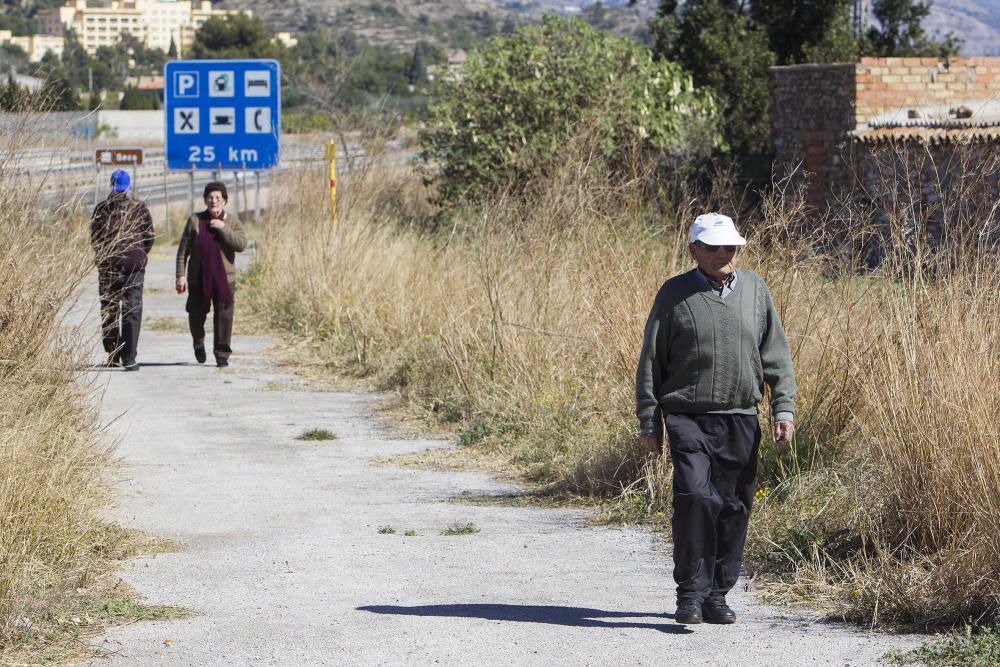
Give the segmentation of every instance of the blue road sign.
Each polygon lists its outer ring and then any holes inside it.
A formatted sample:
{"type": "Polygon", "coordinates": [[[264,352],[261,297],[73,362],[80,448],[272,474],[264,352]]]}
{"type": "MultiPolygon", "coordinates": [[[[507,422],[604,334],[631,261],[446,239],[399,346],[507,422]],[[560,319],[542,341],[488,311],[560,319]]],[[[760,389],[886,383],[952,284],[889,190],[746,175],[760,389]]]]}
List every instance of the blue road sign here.
{"type": "Polygon", "coordinates": [[[280,66],[277,60],[180,60],[167,62],[164,69],[165,96],[166,150],[167,164],[170,169],[197,170],[225,169],[260,170],[277,166],[279,158],[280,118],[280,66]]]}

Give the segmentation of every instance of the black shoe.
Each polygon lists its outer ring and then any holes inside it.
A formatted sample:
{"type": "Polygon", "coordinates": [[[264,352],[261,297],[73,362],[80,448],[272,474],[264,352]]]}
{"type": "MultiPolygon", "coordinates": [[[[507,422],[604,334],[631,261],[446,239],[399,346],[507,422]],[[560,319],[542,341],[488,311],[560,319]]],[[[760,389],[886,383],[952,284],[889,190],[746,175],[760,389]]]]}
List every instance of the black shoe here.
{"type": "Polygon", "coordinates": [[[139,371],[140,367],[138,363],[137,362],[133,362],[130,364],[128,364],[124,366],[124,370],[127,371],[139,371]]]}
{"type": "Polygon", "coordinates": [[[228,367],[229,365],[228,359],[222,358],[217,357],[216,360],[217,367],[222,368],[228,367]]]}
{"type": "Polygon", "coordinates": [[[194,348],[194,354],[196,359],[198,363],[205,363],[206,359],[206,351],[204,345],[200,346],[196,345],[194,348]]]}
{"type": "Polygon", "coordinates": [[[701,606],[702,617],[706,623],[717,624],[731,624],[736,622],[736,613],[726,604],[725,599],[719,600],[708,599],[701,606]]]}
{"type": "Polygon", "coordinates": [[[673,619],[678,623],[688,625],[702,623],[703,618],[702,613],[702,607],[697,601],[684,599],[678,602],[677,608],[673,619]]]}

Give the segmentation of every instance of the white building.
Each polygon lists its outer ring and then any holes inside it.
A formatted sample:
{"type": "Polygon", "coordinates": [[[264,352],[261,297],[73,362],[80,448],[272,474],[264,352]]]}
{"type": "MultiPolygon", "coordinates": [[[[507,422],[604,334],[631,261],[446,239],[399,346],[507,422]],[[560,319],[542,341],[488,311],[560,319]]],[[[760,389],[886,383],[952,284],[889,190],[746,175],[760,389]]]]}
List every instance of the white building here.
{"type": "Polygon", "coordinates": [[[18,46],[27,53],[30,62],[39,62],[48,50],[56,56],[61,58],[65,41],[62,36],[44,35],[14,36],[10,30],[0,30],[0,44],[10,44],[18,46]]]}
{"type": "Polygon", "coordinates": [[[168,52],[172,40],[181,56],[192,42],[195,31],[211,17],[240,13],[234,10],[214,9],[210,0],[113,0],[106,6],[88,6],[88,0],[71,0],[63,7],[39,11],[36,16],[39,31],[45,35],[62,36],[68,28],[76,33],[87,52],[93,55],[99,46],[115,46],[124,32],[130,33],[151,48],[159,48],[168,52]]]}

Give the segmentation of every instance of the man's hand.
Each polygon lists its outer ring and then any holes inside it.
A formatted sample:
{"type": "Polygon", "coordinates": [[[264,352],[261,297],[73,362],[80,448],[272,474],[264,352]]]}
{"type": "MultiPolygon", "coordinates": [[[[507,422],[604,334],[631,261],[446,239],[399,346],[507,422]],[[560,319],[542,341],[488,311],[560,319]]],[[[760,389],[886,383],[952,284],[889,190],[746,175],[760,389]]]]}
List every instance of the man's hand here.
{"type": "Polygon", "coordinates": [[[781,421],[776,421],[774,425],[774,439],[776,443],[786,444],[791,442],[794,431],[794,425],[792,421],[783,420],[781,421]]]}
{"type": "Polygon", "coordinates": [[[641,435],[640,440],[644,448],[650,453],[659,456],[662,452],[662,443],[661,436],[657,434],[650,435],[641,435]]]}
{"type": "Polygon", "coordinates": [[[178,294],[183,294],[187,288],[187,284],[186,277],[182,276],[176,279],[176,283],[175,287],[178,294]]]}
{"type": "Polygon", "coordinates": [[[208,221],[208,226],[213,229],[220,229],[225,227],[225,222],[220,219],[214,219],[214,218],[208,221]]]}

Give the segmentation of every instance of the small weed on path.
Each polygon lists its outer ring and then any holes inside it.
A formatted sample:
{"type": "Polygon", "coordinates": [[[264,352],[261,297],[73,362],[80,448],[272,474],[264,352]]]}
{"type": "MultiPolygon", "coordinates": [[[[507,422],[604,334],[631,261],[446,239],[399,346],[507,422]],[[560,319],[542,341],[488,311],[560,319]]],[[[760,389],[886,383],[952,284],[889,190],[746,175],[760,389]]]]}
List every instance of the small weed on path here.
{"type": "Polygon", "coordinates": [[[310,441],[327,441],[336,439],[336,436],[330,431],[326,429],[309,429],[296,437],[297,440],[310,441]]]}
{"type": "Polygon", "coordinates": [[[455,522],[443,531],[441,533],[442,536],[457,536],[477,534],[481,530],[472,523],[467,523],[463,524],[459,522],[455,522]]]}
{"type": "MultiPolygon", "coordinates": [[[[390,535],[397,534],[397,530],[393,526],[386,525],[378,527],[378,534],[390,535]]],[[[412,537],[417,536],[417,531],[410,529],[402,533],[402,535],[408,537],[412,537]]]]}
{"type": "Polygon", "coordinates": [[[156,331],[188,333],[188,324],[185,318],[174,317],[148,317],[143,322],[143,328],[149,330],[156,331]]]}
{"type": "Polygon", "coordinates": [[[974,632],[971,626],[967,626],[964,630],[942,640],[933,642],[906,654],[890,654],[885,657],[897,664],[922,664],[931,667],[989,667],[1000,665],[1000,625],[980,632],[974,632]]]}

